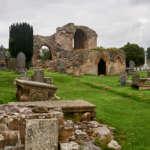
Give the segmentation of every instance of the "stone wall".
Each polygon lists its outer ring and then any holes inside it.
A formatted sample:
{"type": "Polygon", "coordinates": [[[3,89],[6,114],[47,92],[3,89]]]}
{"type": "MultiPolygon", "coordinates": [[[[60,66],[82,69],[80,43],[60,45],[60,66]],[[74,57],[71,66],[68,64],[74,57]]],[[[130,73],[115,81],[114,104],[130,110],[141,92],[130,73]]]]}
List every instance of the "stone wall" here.
{"type": "Polygon", "coordinates": [[[100,60],[103,59],[106,64],[106,75],[110,75],[119,74],[125,71],[126,67],[125,59],[125,55],[123,51],[121,50],[112,51],[110,50],[81,50],[71,51],[57,50],[55,55],[57,58],[51,61],[47,61],[37,60],[35,63],[34,67],[39,68],[37,67],[47,69],[50,71],[59,72],[68,73],[72,74],[77,75],[89,74],[98,75],[98,65],[100,60]]]}

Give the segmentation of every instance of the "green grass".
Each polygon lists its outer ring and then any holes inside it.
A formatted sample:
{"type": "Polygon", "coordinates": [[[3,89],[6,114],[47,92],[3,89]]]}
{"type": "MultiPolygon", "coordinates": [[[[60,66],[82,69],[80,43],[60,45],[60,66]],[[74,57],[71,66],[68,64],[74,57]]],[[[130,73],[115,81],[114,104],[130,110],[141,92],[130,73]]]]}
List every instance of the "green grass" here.
{"type": "MultiPolygon", "coordinates": [[[[66,75],[58,73],[54,73],[46,72],[45,75],[53,77],[54,83],[58,88],[57,95],[61,97],[62,100],[70,100],[83,99],[96,105],[97,119],[102,122],[116,128],[116,137],[119,141],[123,148],[123,150],[150,150],[150,91],[139,91],[135,89],[130,88],[130,86],[128,83],[125,87],[121,87],[119,81],[119,76],[103,76],[101,77],[97,76],[87,75],[79,77],[74,77],[71,75],[66,75]]],[[[0,71],[0,103],[6,103],[10,101],[16,101],[15,94],[16,89],[13,85],[13,80],[17,77],[15,73],[4,71],[0,71]]],[[[145,74],[141,72],[141,76],[145,77],[145,74]]],[[[30,76],[33,71],[29,71],[30,76]]]]}

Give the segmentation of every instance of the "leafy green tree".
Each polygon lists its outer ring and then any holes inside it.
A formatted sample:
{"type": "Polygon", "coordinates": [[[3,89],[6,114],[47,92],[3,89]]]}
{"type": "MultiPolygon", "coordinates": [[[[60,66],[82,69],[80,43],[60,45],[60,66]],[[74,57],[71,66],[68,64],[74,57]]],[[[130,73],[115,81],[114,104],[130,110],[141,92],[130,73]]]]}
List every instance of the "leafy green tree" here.
{"type": "Polygon", "coordinates": [[[121,49],[123,49],[126,55],[126,65],[129,66],[129,61],[132,60],[135,62],[136,66],[139,66],[144,64],[144,48],[143,48],[136,44],[127,43],[127,44],[122,47],[121,49]]]}
{"type": "Polygon", "coordinates": [[[29,62],[30,62],[33,54],[33,27],[26,23],[15,23],[17,24],[12,24],[9,28],[9,49],[11,56],[16,58],[17,54],[21,51],[26,55],[26,61],[29,62]]]}
{"type": "Polygon", "coordinates": [[[150,59],[150,47],[148,48],[147,49],[147,57],[149,61],[150,59]]]}
{"type": "Polygon", "coordinates": [[[51,53],[49,49],[47,48],[41,48],[40,53],[38,57],[39,59],[46,60],[51,60],[52,58],[51,57],[51,53]]]}

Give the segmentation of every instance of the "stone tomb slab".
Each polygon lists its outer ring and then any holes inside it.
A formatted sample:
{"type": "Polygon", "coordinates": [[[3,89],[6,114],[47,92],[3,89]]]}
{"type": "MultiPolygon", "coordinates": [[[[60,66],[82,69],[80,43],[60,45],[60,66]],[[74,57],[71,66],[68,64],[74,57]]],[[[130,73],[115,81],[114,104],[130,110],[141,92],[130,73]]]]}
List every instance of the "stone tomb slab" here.
{"type": "Polygon", "coordinates": [[[57,119],[53,118],[54,119],[38,119],[26,120],[26,128],[25,145],[25,150],[54,150],[58,149],[58,123],[57,119]]]}
{"type": "Polygon", "coordinates": [[[95,117],[96,117],[95,111],[96,105],[95,105],[83,100],[61,100],[59,101],[44,101],[28,102],[10,102],[9,105],[14,105],[18,106],[17,105],[29,107],[39,106],[48,107],[50,109],[57,108],[61,108],[64,114],[65,113],[81,113],[81,114],[86,112],[90,112],[94,118],[95,117]]]}

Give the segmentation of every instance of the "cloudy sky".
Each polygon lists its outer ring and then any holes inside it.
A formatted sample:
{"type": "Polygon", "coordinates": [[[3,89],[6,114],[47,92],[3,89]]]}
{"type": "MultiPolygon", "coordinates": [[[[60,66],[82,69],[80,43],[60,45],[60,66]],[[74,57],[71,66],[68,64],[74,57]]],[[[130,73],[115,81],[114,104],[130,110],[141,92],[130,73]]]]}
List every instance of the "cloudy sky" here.
{"type": "Polygon", "coordinates": [[[0,44],[2,44],[6,47],[8,47],[9,30],[9,26],[13,23],[18,22],[27,22],[34,26],[34,34],[46,35],[50,35],[55,32],[57,27],[62,26],[67,23],[72,22],[78,25],[84,25],[88,26],[96,31],[98,35],[98,46],[111,47],[120,47],[128,42],[137,43],[146,48],[150,46],[150,0],[0,0],[1,4],[0,5],[0,44]]]}

